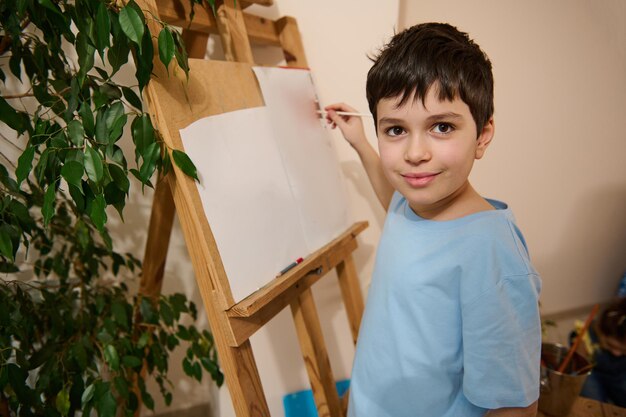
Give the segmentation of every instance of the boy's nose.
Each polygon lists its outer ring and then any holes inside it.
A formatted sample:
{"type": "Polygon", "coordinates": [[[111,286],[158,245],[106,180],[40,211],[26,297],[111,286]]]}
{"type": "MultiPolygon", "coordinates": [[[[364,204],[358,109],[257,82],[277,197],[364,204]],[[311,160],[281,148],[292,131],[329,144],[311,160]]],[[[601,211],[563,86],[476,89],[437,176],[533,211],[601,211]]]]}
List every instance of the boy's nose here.
{"type": "Polygon", "coordinates": [[[429,160],[431,156],[429,147],[424,138],[417,135],[409,138],[405,151],[404,158],[406,162],[413,164],[417,164],[425,160],[429,160]]]}

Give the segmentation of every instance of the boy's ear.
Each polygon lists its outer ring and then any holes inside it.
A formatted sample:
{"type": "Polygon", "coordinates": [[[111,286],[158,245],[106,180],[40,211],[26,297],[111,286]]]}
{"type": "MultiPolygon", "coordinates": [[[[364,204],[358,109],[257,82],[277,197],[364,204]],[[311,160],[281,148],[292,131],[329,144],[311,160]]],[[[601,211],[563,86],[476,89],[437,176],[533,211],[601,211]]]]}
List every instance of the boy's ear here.
{"type": "Polygon", "coordinates": [[[475,152],[475,159],[481,159],[484,155],[487,148],[491,142],[495,133],[495,126],[494,119],[492,116],[483,127],[477,139],[477,146],[475,152]]]}

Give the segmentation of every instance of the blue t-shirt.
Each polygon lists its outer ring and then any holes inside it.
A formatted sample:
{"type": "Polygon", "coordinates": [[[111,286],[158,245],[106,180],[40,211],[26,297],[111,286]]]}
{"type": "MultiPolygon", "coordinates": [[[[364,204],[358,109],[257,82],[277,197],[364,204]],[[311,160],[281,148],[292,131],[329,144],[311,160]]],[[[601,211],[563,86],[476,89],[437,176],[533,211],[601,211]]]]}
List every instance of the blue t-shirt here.
{"type": "Polygon", "coordinates": [[[540,278],[530,262],[525,242],[506,203],[488,200],[498,210],[484,211],[449,221],[432,221],[421,218],[412,211],[404,197],[395,192],[391,203],[378,249],[375,267],[359,334],[351,381],[348,415],[352,417],[398,417],[481,416],[489,409],[505,407],[525,407],[537,400],[539,394],[541,329],[538,305],[540,278]]]}

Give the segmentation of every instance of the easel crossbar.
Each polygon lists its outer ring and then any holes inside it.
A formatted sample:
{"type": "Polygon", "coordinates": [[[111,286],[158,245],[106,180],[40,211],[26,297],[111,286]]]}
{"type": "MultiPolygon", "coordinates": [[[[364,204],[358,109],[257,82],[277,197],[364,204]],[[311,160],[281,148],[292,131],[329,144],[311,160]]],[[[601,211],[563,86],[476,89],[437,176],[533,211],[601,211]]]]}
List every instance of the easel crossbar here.
{"type": "Polygon", "coordinates": [[[233,340],[229,341],[235,346],[238,346],[285,308],[296,297],[308,289],[331,270],[348,259],[357,247],[356,236],[368,227],[368,221],[355,223],[338,237],[311,255],[300,265],[274,280],[231,307],[226,312],[231,325],[233,340]]]}
{"type": "MultiPolygon", "coordinates": [[[[190,23],[189,16],[191,9],[190,1],[180,0],[156,0],[160,18],[169,24],[198,32],[210,34],[219,34],[219,27],[215,17],[210,9],[197,5],[194,8],[194,18],[190,23]]],[[[281,46],[281,42],[277,25],[280,24],[275,21],[257,16],[242,11],[244,25],[249,39],[254,43],[264,45],[281,46]]]]}

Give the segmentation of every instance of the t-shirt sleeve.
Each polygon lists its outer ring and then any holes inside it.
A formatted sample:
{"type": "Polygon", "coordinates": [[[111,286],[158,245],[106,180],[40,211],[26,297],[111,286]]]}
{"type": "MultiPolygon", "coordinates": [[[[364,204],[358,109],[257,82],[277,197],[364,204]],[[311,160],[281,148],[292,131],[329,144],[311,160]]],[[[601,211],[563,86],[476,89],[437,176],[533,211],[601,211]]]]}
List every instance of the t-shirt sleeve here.
{"type": "Polygon", "coordinates": [[[539,395],[540,368],[541,329],[538,304],[539,277],[534,274],[506,277],[486,292],[462,305],[464,370],[463,391],[468,400],[477,406],[489,409],[508,407],[525,407],[536,401],[539,395]]]}

